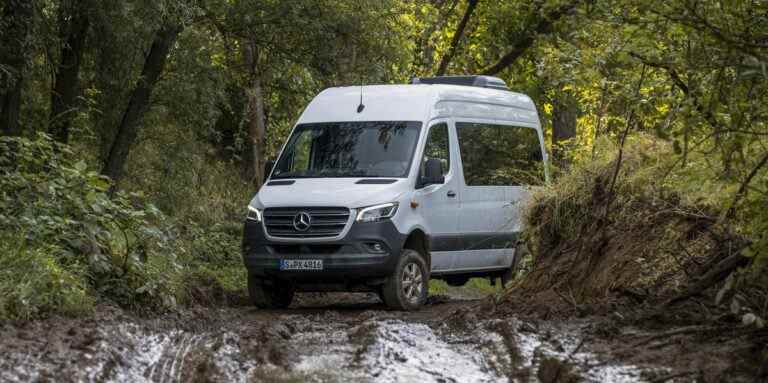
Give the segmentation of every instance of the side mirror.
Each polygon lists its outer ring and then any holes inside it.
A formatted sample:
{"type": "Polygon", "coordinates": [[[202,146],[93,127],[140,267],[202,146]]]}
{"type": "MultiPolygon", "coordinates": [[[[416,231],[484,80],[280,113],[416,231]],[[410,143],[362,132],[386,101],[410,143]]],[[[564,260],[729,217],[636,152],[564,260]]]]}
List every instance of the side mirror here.
{"type": "Polygon", "coordinates": [[[274,167],[275,163],[274,161],[266,161],[264,166],[263,181],[265,184],[268,179],[274,167]]]}
{"type": "Polygon", "coordinates": [[[442,162],[438,159],[433,158],[427,160],[425,164],[424,173],[422,177],[419,182],[419,188],[434,184],[442,184],[446,181],[443,175],[442,162]]]}

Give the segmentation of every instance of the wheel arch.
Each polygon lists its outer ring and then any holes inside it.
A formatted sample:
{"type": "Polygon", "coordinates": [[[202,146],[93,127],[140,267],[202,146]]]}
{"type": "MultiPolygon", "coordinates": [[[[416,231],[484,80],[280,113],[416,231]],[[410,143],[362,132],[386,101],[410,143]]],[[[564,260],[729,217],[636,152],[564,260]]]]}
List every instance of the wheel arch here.
{"type": "Polygon", "coordinates": [[[417,228],[411,231],[406,239],[403,246],[404,249],[410,249],[419,252],[423,256],[429,271],[431,268],[431,261],[430,246],[429,237],[424,230],[417,228]]]}

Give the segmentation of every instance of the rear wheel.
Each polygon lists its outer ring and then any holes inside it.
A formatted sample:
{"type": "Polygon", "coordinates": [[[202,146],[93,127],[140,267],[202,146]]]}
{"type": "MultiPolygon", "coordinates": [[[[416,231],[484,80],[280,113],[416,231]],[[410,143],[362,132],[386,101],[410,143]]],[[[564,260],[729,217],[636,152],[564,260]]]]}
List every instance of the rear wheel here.
{"type": "Polygon", "coordinates": [[[428,284],[429,276],[427,267],[425,262],[423,256],[414,250],[408,249],[404,249],[393,274],[388,278],[382,288],[382,297],[386,305],[392,308],[400,310],[414,310],[423,305],[426,301],[428,293],[428,284]]]}
{"type": "Polygon", "coordinates": [[[272,284],[265,284],[263,280],[249,275],[248,282],[248,288],[251,302],[259,308],[274,309],[287,308],[291,303],[294,297],[295,292],[293,287],[288,283],[274,280],[272,284]]]}

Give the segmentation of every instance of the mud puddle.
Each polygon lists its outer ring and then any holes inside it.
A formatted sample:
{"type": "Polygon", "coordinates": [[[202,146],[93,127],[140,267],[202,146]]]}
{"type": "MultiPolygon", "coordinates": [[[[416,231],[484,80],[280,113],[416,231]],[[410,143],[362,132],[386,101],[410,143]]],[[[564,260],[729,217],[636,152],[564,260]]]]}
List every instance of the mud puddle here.
{"type": "Polygon", "coordinates": [[[575,381],[642,381],[647,368],[615,364],[589,352],[576,328],[550,327],[523,322],[516,319],[479,321],[466,309],[475,302],[445,299],[415,313],[388,312],[375,300],[364,298],[342,304],[304,301],[296,309],[274,312],[243,308],[205,310],[149,321],[107,312],[87,320],[60,319],[37,322],[25,327],[6,326],[0,329],[0,381],[167,382],[207,381],[230,382],[270,381],[357,382],[486,382],[509,381],[533,382],[575,381]]]}

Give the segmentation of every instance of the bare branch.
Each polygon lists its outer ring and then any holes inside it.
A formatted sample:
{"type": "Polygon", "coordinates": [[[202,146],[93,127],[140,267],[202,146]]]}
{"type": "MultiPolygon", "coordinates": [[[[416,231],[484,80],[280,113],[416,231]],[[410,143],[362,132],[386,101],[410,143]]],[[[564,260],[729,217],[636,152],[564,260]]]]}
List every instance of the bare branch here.
{"type": "Polygon", "coordinates": [[[732,218],[736,211],[736,208],[739,202],[747,195],[748,191],[749,185],[754,178],[759,172],[760,170],[768,164],[768,152],[766,152],[761,159],[742,182],[729,207],[722,215],[719,220],[721,223],[727,219],[732,218]]]}
{"type": "Polygon", "coordinates": [[[479,0],[469,0],[468,3],[467,8],[454,34],[450,45],[440,62],[436,75],[440,76],[444,75],[456,51],[458,45],[463,35],[469,20],[471,17],[477,5],[479,0]]]}
{"type": "MultiPolygon", "coordinates": [[[[538,35],[551,33],[554,23],[566,15],[572,13],[581,2],[581,0],[574,0],[563,5],[553,10],[539,18],[537,24],[527,29],[513,44],[509,52],[503,56],[494,64],[482,70],[481,73],[485,75],[494,75],[500,72],[512,64],[532,46],[535,40],[538,35]]],[[[542,11],[538,8],[537,12],[542,11]]]]}

